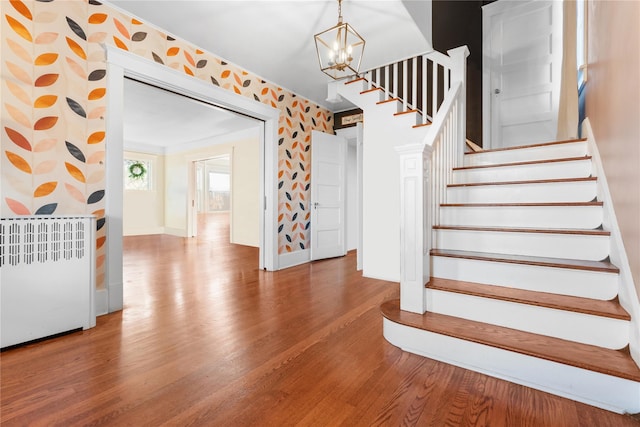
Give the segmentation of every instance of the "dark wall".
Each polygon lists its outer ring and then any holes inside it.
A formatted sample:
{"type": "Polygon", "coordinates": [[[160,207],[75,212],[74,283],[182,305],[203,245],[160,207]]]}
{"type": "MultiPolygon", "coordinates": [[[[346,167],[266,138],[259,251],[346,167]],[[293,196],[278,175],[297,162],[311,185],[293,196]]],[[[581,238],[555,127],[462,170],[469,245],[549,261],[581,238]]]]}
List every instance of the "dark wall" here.
{"type": "Polygon", "coordinates": [[[467,62],[467,138],[479,145],[482,146],[482,30],[482,5],[493,2],[478,0],[474,1],[440,0],[433,0],[432,5],[433,26],[432,35],[434,49],[444,53],[448,50],[463,45],[467,45],[470,52],[467,62]]]}

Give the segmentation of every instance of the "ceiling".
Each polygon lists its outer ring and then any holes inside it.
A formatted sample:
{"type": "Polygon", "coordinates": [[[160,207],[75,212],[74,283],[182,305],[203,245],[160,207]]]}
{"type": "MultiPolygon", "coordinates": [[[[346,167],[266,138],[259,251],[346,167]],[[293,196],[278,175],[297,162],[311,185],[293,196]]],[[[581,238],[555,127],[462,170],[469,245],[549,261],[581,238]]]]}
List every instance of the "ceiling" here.
{"type": "MultiPolygon", "coordinates": [[[[353,108],[352,104],[345,101],[337,103],[327,101],[327,84],[331,79],[319,70],[313,35],[336,24],[337,20],[337,0],[331,0],[143,0],[110,0],[105,2],[147,23],[210,52],[255,74],[335,112],[353,108]]],[[[142,144],[164,144],[186,139],[195,140],[230,132],[235,124],[241,128],[249,124],[245,120],[223,114],[219,109],[204,108],[202,103],[186,99],[172,101],[166,92],[135,83],[125,86],[125,139],[142,144]],[[151,126],[145,120],[154,120],[151,126]]],[[[431,50],[430,2],[422,0],[343,0],[342,9],[344,21],[352,25],[366,41],[361,71],[431,50]]]]}
{"type": "Polygon", "coordinates": [[[168,151],[194,148],[204,143],[210,144],[212,139],[250,128],[258,128],[259,122],[254,119],[199,101],[130,79],[124,79],[124,120],[123,127],[124,149],[132,151],[163,154],[168,151]]]}

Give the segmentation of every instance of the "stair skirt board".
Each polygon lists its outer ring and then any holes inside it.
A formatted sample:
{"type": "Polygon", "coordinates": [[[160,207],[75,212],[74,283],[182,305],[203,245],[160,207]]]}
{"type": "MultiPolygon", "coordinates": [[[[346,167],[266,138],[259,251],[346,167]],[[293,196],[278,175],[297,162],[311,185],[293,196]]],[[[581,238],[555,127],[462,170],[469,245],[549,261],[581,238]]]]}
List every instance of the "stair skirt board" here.
{"type": "Polygon", "coordinates": [[[476,296],[427,288],[425,295],[427,311],[505,327],[524,331],[607,348],[614,350],[622,349],[629,344],[629,321],[569,311],[476,296]]]}
{"type": "Polygon", "coordinates": [[[476,186],[448,186],[447,191],[447,203],[511,203],[576,202],[588,202],[597,198],[597,183],[594,179],[587,181],[569,181],[519,184],[491,184],[476,186]]]}
{"type": "Polygon", "coordinates": [[[596,261],[605,260],[609,255],[609,236],[604,235],[522,232],[502,231],[487,231],[444,229],[434,229],[433,247],[443,250],[454,250],[542,257],[596,261]]]}
{"type": "Polygon", "coordinates": [[[437,256],[431,256],[431,275],[434,277],[535,291],[582,297],[607,301],[617,297],[619,276],[615,273],[531,265],[437,256]]]}
{"type": "Polygon", "coordinates": [[[439,334],[399,324],[383,317],[383,335],[388,342],[406,351],[456,366],[570,399],[618,413],[640,413],[640,383],[592,371],[538,358],[469,341],[439,334]]]}
{"type": "Polygon", "coordinates": [[[509,165],[483,168],[461,169],[457,169],[453,171],[453,184],[458,184],[488,182],[518,181],[529,180],[558,179],[565,179],[589,177],[592,172],[592,166],[591,159],[586,158],[574,160],[553,162],[537,163],[519,165],[509,165]]]}
{"type": "Polygon", "coordinates": [[[603,211],[602,206],[597,204],[585,205],[516,205],[481,205],[442,205],[440,209],[440,225],[454,226],[499,227],[516,227],[562,229],[595,229],[601,226],[603,222],[603,211]]]}
{"type": "Polygon", "coordinates": [[[586,140],[537,146],[532,147],[498,151],[486,151],[468,154],[464,158],[464,165],[469,166],[484,165],[525,161],[546,160],[551,160],[560,158],[581,157],[587,155],[588,151],[586,140]]]}

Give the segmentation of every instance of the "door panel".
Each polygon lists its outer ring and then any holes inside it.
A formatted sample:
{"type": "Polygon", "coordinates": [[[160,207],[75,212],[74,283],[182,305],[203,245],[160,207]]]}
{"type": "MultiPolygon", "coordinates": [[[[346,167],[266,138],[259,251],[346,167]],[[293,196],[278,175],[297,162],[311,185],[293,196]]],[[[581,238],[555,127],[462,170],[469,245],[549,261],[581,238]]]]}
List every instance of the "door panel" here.
{"type": "Polygon", "coordinates": [[[345,219],[346,169],[347,146],[344,138],[313,130],[311,148],[311,259],[315,260],[345,255],[346,251],[345,232],[345,219]]]}
{"type": "Polygon", "coordinates": [[[562,2],[552,1],[530,1],[500,1],[490,4],[483,9],[486,24],[484,52],[486,66],[484,91],[489,100],[488,112],[490,112],[488,145],[491,149],[554,140],[557,132],[562,39],[562,2]]]}

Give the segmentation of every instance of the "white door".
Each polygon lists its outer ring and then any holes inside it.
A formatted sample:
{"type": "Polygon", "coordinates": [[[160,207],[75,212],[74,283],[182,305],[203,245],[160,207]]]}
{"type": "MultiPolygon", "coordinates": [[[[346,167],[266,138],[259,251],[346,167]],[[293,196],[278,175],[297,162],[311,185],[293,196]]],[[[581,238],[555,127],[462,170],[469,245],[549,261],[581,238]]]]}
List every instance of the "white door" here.
{"type": "Polygon", "coordinates": [[[498,148],[550,141],[555,139],[557,132],[558,111],[562,57],[562,2],[538,0],[514,1],[501,0],[483,7],[483,118],[483,140],[488,148],[498,148]]]}
{"type": "Polygon", "coordinates": [[[346,140],[342,137],[331,135],[321,132],[313,131],[311,146],[311,259],[315,260],[346,255],[345,228],[346,161],[347,151],[346,140]]]}

